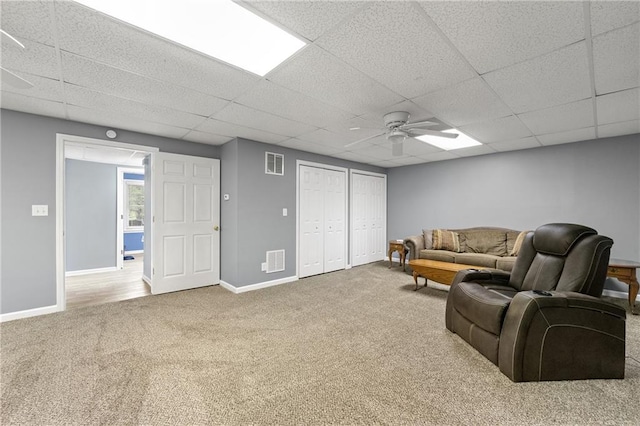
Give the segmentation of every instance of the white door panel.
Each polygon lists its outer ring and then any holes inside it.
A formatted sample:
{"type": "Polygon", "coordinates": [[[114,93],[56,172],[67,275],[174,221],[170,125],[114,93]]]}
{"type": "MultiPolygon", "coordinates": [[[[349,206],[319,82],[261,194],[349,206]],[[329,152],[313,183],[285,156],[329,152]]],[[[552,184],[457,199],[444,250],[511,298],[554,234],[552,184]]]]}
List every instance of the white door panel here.
{"type": "Polygon", "coordinates": [[[352,216],[353,220],[352,255],[352,267],[376,261],[383,260],[386,254],[386,186],[384,177],[352,173],[352,216]]]}
{"type": "Polygon", "coordinates": [[[216,284],[220,282],[219,269],[219,166],[219,160],[165,153],[155,153],[153,157],[153,173],[154,191],[153,195],[154,235],[152,256],[153,260],[152,293],[157,294],[216,284]]]}

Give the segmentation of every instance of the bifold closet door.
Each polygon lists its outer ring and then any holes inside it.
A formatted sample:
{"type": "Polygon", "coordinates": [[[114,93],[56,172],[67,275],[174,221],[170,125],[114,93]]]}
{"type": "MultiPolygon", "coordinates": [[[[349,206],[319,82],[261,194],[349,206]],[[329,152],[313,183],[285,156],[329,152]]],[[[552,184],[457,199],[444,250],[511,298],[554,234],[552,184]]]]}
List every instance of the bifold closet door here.
{"type": "Polygon", "coordinates": [[[299,180],[299,236],[300,240],[299,253],[299,269],[298,273],[300,278],[346,268],[346,196],[345,192],[346,172],[337,171],[308,166],[300,166],[299,180]]]}
{"type": "Polygon", "coordinates": [[[384,177],[353,173],[352,178],[352,225],[353,229],[352,250],[352,267],[384,259],[386,246],[386,185],[384,177]]]}

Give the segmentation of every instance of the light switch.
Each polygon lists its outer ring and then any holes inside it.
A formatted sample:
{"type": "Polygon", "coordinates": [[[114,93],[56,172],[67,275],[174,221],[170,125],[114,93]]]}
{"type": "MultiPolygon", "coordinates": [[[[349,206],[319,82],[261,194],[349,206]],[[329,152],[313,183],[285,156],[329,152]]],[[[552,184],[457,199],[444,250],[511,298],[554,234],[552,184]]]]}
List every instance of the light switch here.
{"type": "Polygon", "coordinates": [[[48,216],[48,205],[32,205],[32,216],[48,216]]]}
{"type": "Polygon", "coordinates": [[[288,212],[287,208],[283,208],[282,213],[282,214],[285,218],[288,214],[288,212]]]}

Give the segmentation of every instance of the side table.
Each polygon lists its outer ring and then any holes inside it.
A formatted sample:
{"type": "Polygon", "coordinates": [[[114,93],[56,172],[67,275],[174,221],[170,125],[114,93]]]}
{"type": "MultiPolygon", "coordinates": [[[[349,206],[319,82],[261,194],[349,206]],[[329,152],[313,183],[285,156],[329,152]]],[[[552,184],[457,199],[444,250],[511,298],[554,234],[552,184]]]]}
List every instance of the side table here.
{"type": "Polygon", "coordinates": [[[390,263],[389,270],[393,266],[392,253],[396,251],[400,254],[400,264],[403,268],[403,272],[405,269],[405,261],[406,255],[408,251],[404,245],[403,240],[390,240],[389,245],[388,256],[390,263]]]}
{"type": "Polygon", "coordinates": [[[630,286],[628,298],[632,315],[637,315],[634,309],[635,301],[639,291],[639,284],[636,277],[636,269],[640,267],[640,263],[636,262],[618,259],[610,259],[607,272],[607,276],[616,278],[630,286]]]}

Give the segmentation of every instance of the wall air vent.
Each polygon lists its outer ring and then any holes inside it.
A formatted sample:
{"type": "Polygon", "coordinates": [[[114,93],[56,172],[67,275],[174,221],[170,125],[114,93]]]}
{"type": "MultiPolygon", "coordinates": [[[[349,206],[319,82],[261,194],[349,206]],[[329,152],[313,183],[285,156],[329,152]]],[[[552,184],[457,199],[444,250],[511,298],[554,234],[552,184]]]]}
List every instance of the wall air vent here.
{"type": "Polygon", "coordinates": [[[267,265],[266,272],[271,273],[283,271],[285,270],[285,250],[275,250],[273,251],[266,251],[266,261],[267,265]]]}
{"type": "Polygon", "coordinates": [[[278,154],[270,152],[265,152],[265,173],[267,174],[280,175],[284,175],[284,154],[278,154]]]}

